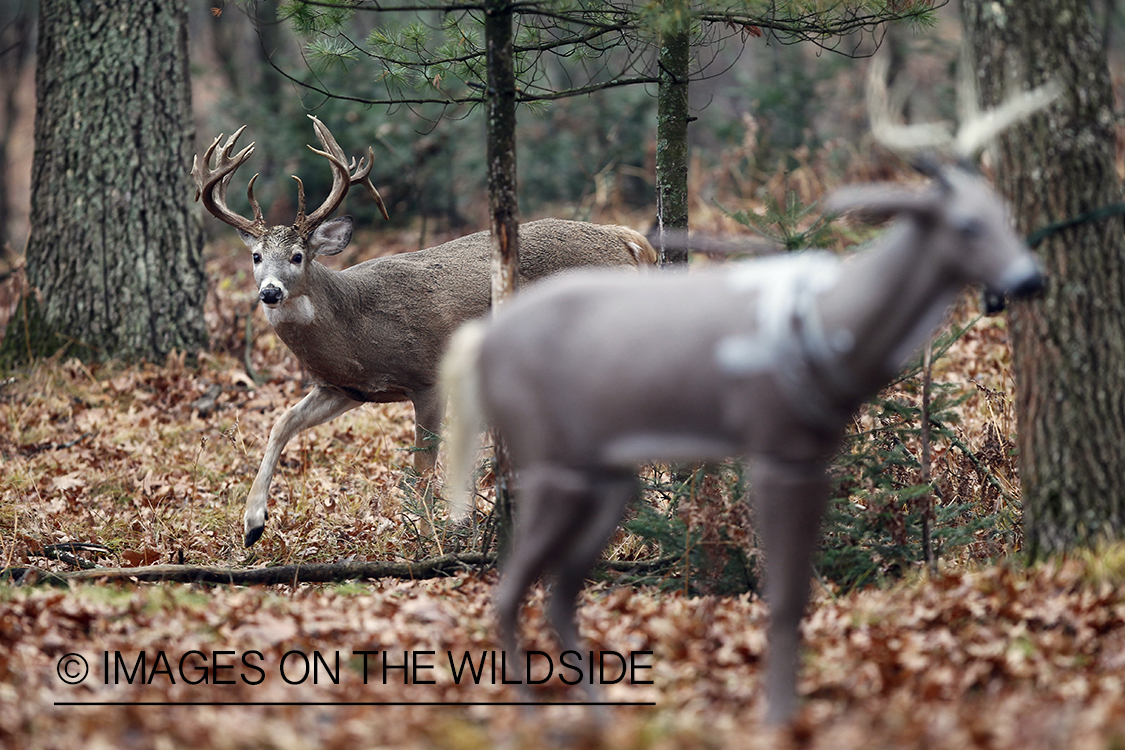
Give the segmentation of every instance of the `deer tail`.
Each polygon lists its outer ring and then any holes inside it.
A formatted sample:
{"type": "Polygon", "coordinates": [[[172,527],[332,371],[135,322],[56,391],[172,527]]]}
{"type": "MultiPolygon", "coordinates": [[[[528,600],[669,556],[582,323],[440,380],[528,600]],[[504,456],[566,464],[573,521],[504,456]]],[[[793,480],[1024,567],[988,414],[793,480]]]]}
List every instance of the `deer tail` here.
{"type": "Polygon", "coordinates": [[[465,323],[452,337],[443,359],[440,375],[441,389],[448,401],[446,438],[447,446],[447,470],[446,485],[449,489],[451,518],[465,517],[474,504],[473,474],[480,433],[485,426],[478,363],[479,348],[489,327],[485,319],[465,323]]]}
{"type": "Polygon", "coordinates": [[[641,266],[657,265],[658,261],[658,255],[656,250],[645,236],[636,231],[624,226],[615,226],[615,230],[633,259],[634,265],[641,266]]]}

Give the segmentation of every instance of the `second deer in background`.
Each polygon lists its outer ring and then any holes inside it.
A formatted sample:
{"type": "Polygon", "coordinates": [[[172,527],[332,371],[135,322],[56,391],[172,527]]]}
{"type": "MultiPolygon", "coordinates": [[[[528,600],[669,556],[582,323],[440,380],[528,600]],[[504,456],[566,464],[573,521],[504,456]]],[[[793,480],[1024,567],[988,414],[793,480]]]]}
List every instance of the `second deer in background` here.
{"type": "MultiPolygon", "coordinates": [[[[378,258],[336,272],[315,261],[318,256],[337,255],[349,244],[354,227],[350,216],[328,220],[354,184],[367,186],[385,216],[387,211],[368,177],[374,153],[349,166],[335,138],[317,118],[310,116],[323,150],[311,149],[328,160],[334,173],[330,195],[320,207],[306,216],[303,187],[298,177],[298,215],[294,225],[267,227],[250,179],[248,193],[255,218],[244,217],[227,208],[226,191],[234,171],[252,155],[254,143],[233,154],[241,128],[220,148],[221,134],[192,168],[199,195],[210,214],[235,227],[252,252],[254,274],[268,321],[317,384],[304,399],[284,413],[271,430],[263,460],[250,491],[244,518],[245,544],[251,546],[263,533],[271,481],[284,446],[297,432],[328,421],[362,404],[411,400],[415,410],[414,468],[426,472],[434,467],[444,403],[437,386],[437,368],[451,333],[464,321],[483,315],[490,306],[490,236],[484,231],[417,252],[378,258]]],[[[657,254],[643,235],[625,227],[546,219],[520,226],[520,281],[528,282],[568,268],[583,266],[634,266],[655,264],[657,254]]]]}

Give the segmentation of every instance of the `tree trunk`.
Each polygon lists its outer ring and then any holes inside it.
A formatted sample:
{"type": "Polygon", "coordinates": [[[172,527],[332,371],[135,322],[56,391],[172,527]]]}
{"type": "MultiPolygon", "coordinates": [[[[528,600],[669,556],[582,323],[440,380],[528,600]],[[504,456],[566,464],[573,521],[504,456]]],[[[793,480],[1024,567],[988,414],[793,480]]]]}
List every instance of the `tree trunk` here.
{"type": "Polygon", "coordinates": [[[489,92],[487,102],[487,149],[490,221],[492,240],[492,302],[494,309],[515,292],[518,284],[518,230],[519,216],[516,185],[516,91],[512,43],[513,12],[509,0],[487,0],[485,15],[486,60],[489,92]]]}
{"type": "Polygon", "coordinates": [[[686,231],[688,227],[688,151],[687,134],[690,117],[688,103],[688,84],[691,54],[690,35],[690,8],[686,0],[664,0],[665,16],[659,51],[660,84],[659,82],[656,164],[657,205],[660,236],[659,249],[661,265],[686,264],[688,259],[688,248],[666,249],[662,240],[665,231],[686,231]]]}
{"type": "Polygon", "coordinates": [[[203,314],[206,286],[201,253],[200,225],[190,208],[191,186],[188,174],[193,150],[187,44],[187,13],[183,0],[44,0],[41,6],[37,67],[37,108],[32,183],[31,233],[27,251],[27,276],[39,295],[25,299],[23,320],[13,320],[4,347],[13,354],[46,355],[67,344],[70,352],[86,357],[161,360],[174,349],[193,353],[208,343],[203,314]]]}
{"type": "MultiPolygon", "coordinates": [[[[1042,299],[1013,305],[1010,314],[1018,420],[1018,439],[1027,553],[1032,558],[1122,535],[1125,530],[1125,261],[1125,228],[1120,215],[1085,221],[1051,234],[1037,247],[1048,276],[1048,290],[1042,299]]],[[[1000,101],[1016,79],[1023,86],[1038,85],[1054,75],[1063,83],[1064,95],[1050,109],[1000,138],[996,151],[997,185],[1011,200],[1017,223],[1024,233],[1122,201],[1121,185],[1115,170],[1115,108],[1105,56],[1085,0],[962,0],[963,23],[976,58],[978,84],[986,107],[1000,101]]]]}
{"type": "Polygon", "coordinates": [[[9,252],[21,249],[13,239],[14,231],[10,225],[12,221],[12,197],[10,193],[10,182],[8,153],[17,115],[17,96],[26,67],[32,59],[32,42],[36,16],[34,4],[25,0],[0,6],[0,168],[0,259],[9,252]]]}
{"type": "MultiPolygon", "coordinates": [[[[488,88],[486,127],[490,220],[492,243],[492,305],[494,312],[517,291],[519,277],[518,231],[519,217],[517,193],[516,142],[516,91],[512,39],[513,15],[510,0],[487,0],[484,29],[485,35],[488,88]]],[[[512,468],[506,446],[498,434],[493,432],[496,503],[495,514],[497,546],[500,556],[505,556],[510,546],[512,527],[512,468]]]]}

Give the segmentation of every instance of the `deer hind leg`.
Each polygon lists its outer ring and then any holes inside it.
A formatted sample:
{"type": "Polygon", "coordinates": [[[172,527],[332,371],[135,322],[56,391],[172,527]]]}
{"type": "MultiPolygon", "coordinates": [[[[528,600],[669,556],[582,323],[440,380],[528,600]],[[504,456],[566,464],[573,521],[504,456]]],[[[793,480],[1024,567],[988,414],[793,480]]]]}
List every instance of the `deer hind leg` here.
{"type": "Polygon", "coordinates": [[[514,656],[518,651],[519,616],[520,606],[528,589],[540,575],[557,565],[576,536],[580,535],[587,520],[592,488],[590,478],[585,472],[557,466],[539,465],[521,470],[519,478],[519,497],[516,513],[516,527],[513,543],[496,596],[496,605],[502,649],[514,656]]]}
{"type": "MultiPolygon", "coordinates": [[[[581,525],[572,532],[566,545],[552,561],[550,567],[554,575],[554,587],[548,607],[548,618],[557,634],[561,651],[582,652],[577,622],[577,600],[589,572],[599,557],[619,523],[628,504],[637,495],[637,478],[633,472],[615,472],[597,475],[591,492],[585,494],[580,503],[576,503],[572,511],[573,516],[581,520],[581,525]]],[[[600,704],[604,698],[599,685],[583,680],[583,688],[590,702],[600,704]]],[[[594,706],[593,718],[602,724],[608,719],[603,706],[594,706]]]]}
{"type": "Polygon", "coordinates": [[[572,516],[579,520],[580,525],[572,530],[564,547],[549,562],[549,568],[556,578],[548,610],[549,618],[558,636],[562,649],[578,651],[580,644],[576,618],[577,600],[587,575],[599,557],[621,519],[625,509],[637,492],[637,480],[633,472],[614,472],[607,474],[598,473],[590,492],[585,493],[571,508],[572,516]]]}
{"type": "Polygon", "coordinates": [[[269,493],[272,478],[284,447],[293,436],[303,430],[331,420],[347,411],[356,407],[362,403],[317,385],[299,402],[284,413],[271,430],[263,459],[250,491],[244,516],[245,546],[250,547],[261,537],[268,514],[267,509],[269,493]]]}
{"type": "Polygon", "coordinates": [[[796,690],[800,639],[799,626],[808,598],[811,573],[811,558],[817,542],[821,518],[828,494],[828,482],[822,465],[818,463],[791,464],[772,461],[758,461],[754,468],[753,478],[757,503],[759,534],[765,554],[765,597],[770,610],[766,688],[768,708],[767,719],[772,724],[787,722],[796,711],[798,703],[796,690]]]}
{"type": "Polygon", "coordinates": [[[432,472],[435,467],[440,439],[440,430],[445,408],[445,403],[439,388],[433,387],[416,391],[412,397],[415,413],[415,439],[413,459],[415,469],[420,475],[432,472]]]}

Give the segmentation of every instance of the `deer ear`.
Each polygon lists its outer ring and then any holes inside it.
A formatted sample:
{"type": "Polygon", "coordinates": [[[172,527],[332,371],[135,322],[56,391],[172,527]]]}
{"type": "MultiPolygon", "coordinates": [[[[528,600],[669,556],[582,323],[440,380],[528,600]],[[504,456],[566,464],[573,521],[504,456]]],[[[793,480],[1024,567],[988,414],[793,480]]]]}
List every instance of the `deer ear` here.
{"type": "Polygon", "coordinates": [[[827,212],[836,214],[855,211],[869,217],[886,217],[904,214],[923,220],[933,218],[941,203],[932,192],[914,193],[898,188],[894,188],[883,185],[859,185],[838,190],[825,200],[824,207],[827,212]]]}
{"type": "Polygon", "coordinates": [[[318,255],[328,256],[337,254],[344,250],[351,240],[353,232],[353,219],[349,216],[344,216],[324,222],[315,229],[309,240],[310,247],[318,255]]]}
{"type": "Polygon", "coordinates": [[[253,247],[261,239],[257,236],[238,228],[238,235],[248,247],[253,247]]]}

